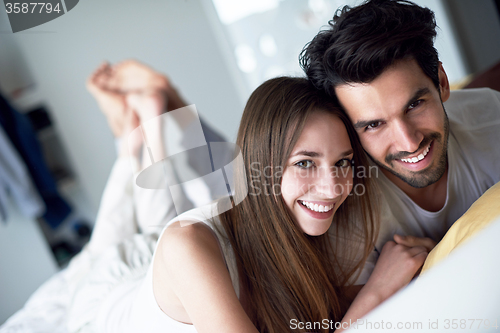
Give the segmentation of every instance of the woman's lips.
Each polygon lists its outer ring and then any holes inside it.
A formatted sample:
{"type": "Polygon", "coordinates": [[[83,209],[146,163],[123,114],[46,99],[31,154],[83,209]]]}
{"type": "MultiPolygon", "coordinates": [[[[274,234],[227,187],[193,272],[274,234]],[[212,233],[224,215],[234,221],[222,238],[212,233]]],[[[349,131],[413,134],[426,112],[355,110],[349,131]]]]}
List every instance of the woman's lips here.
{"type": "Polygon", "coordinates": [[[332,216],[335,210],[335,203],[322,202],[302,200],[298,200],[298,203],[307,214],[314,218],[319,219],[326,219],[332,216]]]}

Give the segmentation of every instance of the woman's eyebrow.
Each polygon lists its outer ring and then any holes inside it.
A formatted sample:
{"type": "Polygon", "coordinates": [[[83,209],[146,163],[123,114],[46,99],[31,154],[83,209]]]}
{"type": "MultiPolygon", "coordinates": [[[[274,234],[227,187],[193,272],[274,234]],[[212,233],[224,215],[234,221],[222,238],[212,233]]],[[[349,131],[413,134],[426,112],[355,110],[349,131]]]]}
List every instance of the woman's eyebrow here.
{"type": "Polygon", "coordinates": [[[353,154],[353,150],[352,148],[348,150],[341,154],[341,156],[348,156],[352,154],[353,154]]]}
{"type": "MultiPolygon", "coordinates": [[[[323,157],[323,154],[318,152],[305,150],[302,150],[292,154],[292,158],[294,156],[302,155],[312,157],[323,157]]],[[[348,150],[339,155],[344,157],[354,153],[352,148],[348,150]]]]}
{"type": "Polygon", "coordinates": [[[324,155],[322,154],[317,152],[304,150],[302,150],[297,152],[293,154],[292,155],[292,156],[296,156],[301,155],[312,157],[321,157],[324,155]]]}

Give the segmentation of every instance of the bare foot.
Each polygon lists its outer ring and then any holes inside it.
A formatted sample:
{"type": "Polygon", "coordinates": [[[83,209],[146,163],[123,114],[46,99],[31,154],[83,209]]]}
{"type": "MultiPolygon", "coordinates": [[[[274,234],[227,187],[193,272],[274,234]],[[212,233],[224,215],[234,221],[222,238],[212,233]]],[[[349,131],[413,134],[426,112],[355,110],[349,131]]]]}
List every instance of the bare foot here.
{"type": "Polygon", "coordinates": [[[129,93],[126,96],[126,102],[128,106],[136,112],[139,118],[141,123],[145,122],[164,113],[166,104],[167,103],[166,96],[163,91],[159,90],[155,90],[151,91],[145,91],[129,93]]]}
{"type": "Polygon", "coordinates": [[[171,111],[186,106],[186,104],[177,91],[166,76],[135,60],[126,60],[117,64],[111,68],[112,78],[109,82],[108,89],[119,91],[124,93],[150,91],[163,91],[166,96],[167,103],[166,106],[166,111],[171,111]]]}
{"type": "Polygon", "coordinates": [[[120,91],[124,93],[133,92],[155,90],[166,90],[170,89],[170,84],[168,79],[164,76],[158,73],[151,68],[135,60],[126,60],[114,65],[111,70],[112,72],[112,80],[110,80],[108,88],[120,91]]]}
{"type": "Polygon", "coordinates": [[[100,108],[105,115],[108,121],[108,123],[115,137],[119,137],[123,136],[124,121],[126,110],[126,103],[124,94],[111,90],[106,87],[111,77],[111,68],[109,64],[104,63],[87,79],[86,86],[88,90],[96,100],[100,108]]]}
{"type": "Polygon", "coordinates": [[[138,116],[139,119],[142,126],[142,132],[146,141],[147,148],[153,159],[150,163],[166,158],[166,148],[163,139],[164,135],[163,134],[166,127],[166,118],[161,116],[165,109],[166,99],[165,94],[159,90],[155,91],[145,91],[138,93],[128,93],[126,98],[127,104],[138,116]]]}

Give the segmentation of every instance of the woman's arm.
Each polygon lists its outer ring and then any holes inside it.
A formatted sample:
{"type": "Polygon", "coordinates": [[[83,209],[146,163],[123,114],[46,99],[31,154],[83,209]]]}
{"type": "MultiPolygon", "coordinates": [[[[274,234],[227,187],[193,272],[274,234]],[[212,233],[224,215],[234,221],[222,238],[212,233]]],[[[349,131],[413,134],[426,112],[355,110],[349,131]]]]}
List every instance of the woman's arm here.
{"type": "Polygon", "coordinates": [[[348,323],[355,323],[366,314],[409,283],[423,264],[428,253],[428,250],[422,246],[409,247],[404,245],[389,241],[384,246],[372,274],[365,285],[359,292],[342,320],[343,327],[336,332],[341,332],[348,328],[348,323]]]}
{"type": "Polygon", "coordinates": [[[237,297],[217,239],[211,229],[202,223],[178,222],[170,226],[162,237],[157,255],[161,256],[157,263],[165,269],[158,269],[157,283],[154,287],[155,296],[163,311],[173,318],[183,322],[193,323],[199,333],[215,332],[222,333],[226,332],[257,333],[256,329],[248,317],[237,297]],[[160,285],[167,286],[168,290],[164,289],[160,285]]]}

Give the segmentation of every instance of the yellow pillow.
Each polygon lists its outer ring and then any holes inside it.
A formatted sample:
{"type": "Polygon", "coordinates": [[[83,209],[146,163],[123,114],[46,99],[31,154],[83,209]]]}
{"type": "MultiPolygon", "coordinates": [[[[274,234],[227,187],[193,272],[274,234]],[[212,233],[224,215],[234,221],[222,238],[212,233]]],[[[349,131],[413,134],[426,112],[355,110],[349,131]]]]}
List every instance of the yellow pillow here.
{"type": "Polygon", "coordinates": [[[500,182],[499,182],[486,191],[467,211],[463,216],[456,221],[443,238],[429,254],[425,262],[421,272],[422,273],[449,255],[449,253],[466,240],[500,216],[500,182]]]}

